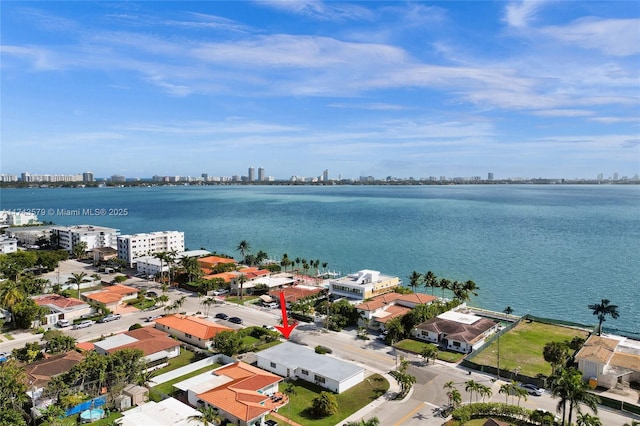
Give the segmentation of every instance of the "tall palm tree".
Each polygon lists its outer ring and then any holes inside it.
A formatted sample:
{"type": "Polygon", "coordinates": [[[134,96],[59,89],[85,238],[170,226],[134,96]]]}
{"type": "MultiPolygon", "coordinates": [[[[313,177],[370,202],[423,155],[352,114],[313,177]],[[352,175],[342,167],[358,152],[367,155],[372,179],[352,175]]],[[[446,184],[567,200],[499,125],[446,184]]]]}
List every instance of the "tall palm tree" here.
{"type": "Polygon", "coordinates": [[[238,290],[238,294],[239,302],[242,303],[243,297],[243,286],[246,281],[247,281],[247,277],[243,274],[240,274],[237,278],[238,290]]]}
{"type": "Polygon", "coordinates": [[[421,277],[422,279],[422,274],[421,274],[414,270],[409,277],[410,285],[415,293],[416,292],[416,288],[420,285],[421,277]]]}
{"type": "Polygon", "coordinates": [[[288,407],[288,417],[290,417],[291,403],[291,397],[296,396],[297,392],[293,383],[289,382],[287,383],[286,383],[284,388],[282,392],[286,395],[288,399],[287,403],[288,407]]]}
{"type": "Polygon", "coordinates": [[[445,278],[441,278],[439,282],[439,287],[441,288],[442,292],[442,296],[444,299],[444,291],[447,290],[452,290],[452,282],[449,280],[445,278]]]}
{"type": "Polygon", "coordinates": [[[160,261],[160,282],[164,284],[164,273],[163,262],[167,262],[167,253],[165,252],[155,252],[157,253],[153,253],[153,257],[159,259],[160,261]]]}
{"type": "Polygon", "coordinates": [[[580,426],[603,426],[601,421],[598,417],[585,413],[586,414],[579,415],[577,418],[577,425],[580,426]]]}
{"type": "Polygon", "coordinates": [[[423,282],[426,290],[426,286],[431,288],[431,295],[433,295],[434,288],[439,286],[437,285],[438,281],[436,276],[433,272],[429,270],[424,276],[423,282]]]}
{"type": "Polygon", "coordinates": [[[570,385],[570,391],[568,397],[569,406],[568,423],[571,426],[574,409],[578,415],[582,415],[582,404],[586,405],[589,408],[597,415],[597,406],[600,400],[595,394],[591,393],[588,384],[583,380],[580,372],[578,370],[577,374],[574,372],[571,377],[570,385]]]}
{"type": "Polygon", "coordinates": [[[513,313],[513,308],[510,307],[512,306],[507,306],[503,311],[505,314],[510,315],[513,313]]]}
{"type": "Polygon", "coordinates": [[[473,395],[474,392],[478,392],[480,384],[479,383],[474,381],[475,380],[468,380],[465,384],[465,390],[470,393],[469,394],[470,399],[469,403],[472,403],[472,399],[473,395]]]}
{"type": "Polygon", "coordinates": [[[246,240],[242,240],[238,245],[236,249],[236,250],[240,252],[243,261],[248,253],[250,252],[250,245],[246,240]]]}
{"type": "Polygon", "coordinates": [[[492,391],[490,387],[482,384],[478,384],[479,386],[477,391],[480,396],[482,397],[484,403],[485,398],[493,396],[492,395],[492,391]]]}
{"type": "Polygon", "coordinates": [[[611,305],[609,299],[602,299],[600,303],[588,305],[588,308],[593,311],[593,315],[597,315],[599,322],[597,335],[601,335],[602,331],[602,324],[605,320],[606,316],[610,316],[614,319],[617,319],[619,317],[618,306],[616,305],[611,305]]]}
{"type": "Polygon", "coordinates": [[[78,293],[78,297],[80,297],[80,287],[82,283],[90,282],[87,276],[88,276],[86,272],[82,272],[78,273],[72,273],[70,278],[67,281],[68,284],[75,284],[77,285],[78,293]]]}

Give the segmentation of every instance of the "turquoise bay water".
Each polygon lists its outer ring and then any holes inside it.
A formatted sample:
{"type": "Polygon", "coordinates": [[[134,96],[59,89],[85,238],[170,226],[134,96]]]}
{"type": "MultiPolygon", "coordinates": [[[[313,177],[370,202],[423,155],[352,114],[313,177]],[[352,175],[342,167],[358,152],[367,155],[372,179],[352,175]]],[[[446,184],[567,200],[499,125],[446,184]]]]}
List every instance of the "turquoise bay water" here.
{"type": "Polygon", "coordinates": [[[126,233],[172,230],[184,231],[187,248],[203,248],[239,257],[235,249],[241,240],[248,240],[254,253],[260,249],[277,259],[285,252],[292,258],[318,259],[329,264],[330,269],[346,273],[364,269],[375,269],[387,274],[400,276],[406,283],[412,270],[424,273],[431,269],[437,276],[458,280],[473,279],[480,288],[479,295],[471,300],[471,305],[501,311],[508,305],[520,316],[526,313],[594,325],[597,321],[587,306],[606,297],[619,306],[620,318],[604,322],[608,328],[640,333],[640,186],[516,185],[468,186],[331,186],[252,186],[58,189],[2,189],[0,208],[77,209],[128,209],[128,215],[80,217],[52,215],[40,218],[60,224],[91,224],[115,227],[126,233]]]}

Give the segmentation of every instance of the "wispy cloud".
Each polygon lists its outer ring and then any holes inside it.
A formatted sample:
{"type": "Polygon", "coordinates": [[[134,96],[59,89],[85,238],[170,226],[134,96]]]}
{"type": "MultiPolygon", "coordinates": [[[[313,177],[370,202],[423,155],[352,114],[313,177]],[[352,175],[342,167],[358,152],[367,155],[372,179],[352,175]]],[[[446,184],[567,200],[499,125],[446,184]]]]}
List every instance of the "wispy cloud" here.
{"type": "Polygon", "coordinates": [[[524,28],[528,26],[530,22],[534,19],[539,9],[545,5],[546,0],[522,0],[520,1],[512,2],[506,5],[504,20],[508,26],[518,28],[524,28]]]}
{"type": "Polygon", "coordinates": [[[368,9],[352,3],[344,3],[336,1],[331,1],[327,2],[319,0],[292,0],[288,1],[276,0],[257,0],[255,4],[275,9],[294,15],[301,16],[317,20],[345,21],[360,20],[362,19],[367,20],[371,18],[372,12],[368,9]]]}

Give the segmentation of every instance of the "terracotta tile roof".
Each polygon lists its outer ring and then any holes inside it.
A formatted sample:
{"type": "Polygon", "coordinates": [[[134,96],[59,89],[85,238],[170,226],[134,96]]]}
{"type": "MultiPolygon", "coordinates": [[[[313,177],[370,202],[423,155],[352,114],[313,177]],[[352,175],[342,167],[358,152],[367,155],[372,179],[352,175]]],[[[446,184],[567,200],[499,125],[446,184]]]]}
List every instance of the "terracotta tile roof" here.
{"type": "Polygon", "coordinates": [[[53,305],[63,309],[67,309],[76,306],[87,305],[86,303],[78,299],[70,297],[65,297],[60,295],[54,294],[43,295],[34,297],[33,299],[36,304],[40,306],[53,305]]]}
{"type": "Polygon", "coordinates": [[[389,306],[384,312],[388,314],[387,315],[375,318],[375,321],[381,323],[386,323],[392,319],[398,317],[402,316],[410,312],[411,312],[411,308],[395,305],[389,306]]]}
{"type": "Polygon", "coordinates": [[[502,422],[502,421],[491,418],[490,418],[484,422],[483,425],[484,426],[510,426],[510,423],[502,422]]]}
{"type": "Polygon", "coordinates": [[[211,280],[212,279],[219,278],[224,280],[224,282],[228,283],[230,282],[237,277],[237,273],[235,272],[222,272],[224,273],[220,273],[208,275],[203,276],[203,279],[211,280]]]}
{"type": "Polygon", "coordinates": [[[226,258],[217,256],[208,256],[206,257],[198,258],[197,260],[200,265],[204,267],[208,267],[210,268],[218,264],[236,263],[235,259],[230,258],[226,258]]]}
{"type": "Polygon", "coordinates": [[[80,343],[76,343],[76,348],[77,348],[83,351],[91,351],[95,349],[95,347],[93,343],[89,342],[78,342],[80,343]]]}
{"type": "Polygon", "coordinates": [[[160,324],[172,329],[186,333],[198,338],[205,340],[211,339],[221,331],[234,331],[231,328],[214,323],[201,318],[179,314],[171,315],[156,319],[156,325],[160,324]]]}
{"type": "Polygon", "coordinates": [[[419,293],[415,293],[411,294],[407,294],[403,295],[399,298],[400,301],[404,301],[412,303],[421,304],[429,304],[438,299],[436,296],[419,293]]]}
{"type": "Polygon", "coordinates": [[[126,332],[124,334],[139,340],[138,341],[109,349],[107,352],[112,353],[116,351],[127,349],[138,349],[142,351],[144,356],[146,356],[165,350],[171,349],[180,346],[180,342],[168,337],[167,333],[151,327],[143,327],[143,328],[126,332]]]}
{"type": "Polygon", "coordinates": [[[280,292],[284,292],[285,298],[286,301],[292,303],[297,301],[302,298],[314,295],[316,295],[323,290],[320,288],[296,287],[283,287],[283,288],[269,292],[269,295],[279,300],[280,292]]]}
{"type": "Polygon", "coordinates": [[[619,340],[607,338],[602,336],[592,335],[587,340],[581,349],[576,355],[575,359],[583,359],[589,361],[603,363],[608,363],[615,352],[615,350],[619,343],[619,340]]]}
{"type": "Polygon", "coordinates": [[[119,302],[123,296],[135,293],[139,293],[139,290],[135,288],[118,284],[112,286],[106,287],[98,292],[81,294],[82,296],[105,304],[109,304],[119,302]]]}
{"type": "Polygon", "coordinates": [[[216,370],[213,374],[230,377],[234,380],[196,396],[202,400],[235,417],[247,422],[266,414],[271,410],[264,404],[270,398],[258,392],[266,387],[280,382],[282,378],[278,376],[241,362],[237,362],[216,370]]]}
{"type": "Polygon", "coordinates": [[[373,311],[382,308],[382,307],[399,299],[402,295],[398,293],[392,292],[393,293],[388,293],[375,297],[370,300],[366,302],[361,303],[355,306],[356,309],[366,311],[373,311]]]}
{"type": "Polygon", "coordinates": [[[52,356],[46,359],[35,362],[24,366],[24,369],[32,384],[37,387],[43,387],[49,382],[51,378],[70,370],[74,366],[82,361],[85,357],[85,355],[75,351],[70,351],[63,354],[52,356]]]}
{"type": "Polygon", "coordinates": [[[496,322],[485,318],[481,318],[472,324],[466,324],[446,319],[436,317],[423,323],[419,324],[416,329],[430,331],[437,334],[444,334],[448,340],[453,340],[468,343],[473,343],[479,339],[482,335],[496,325],[496,322]]]}
{"type": "Polygon", "coordinates": [[[243,275],[248,279],[250,280],[261,276],[266,276],[270,274],[270,271],[265,269],[258,269],[254,267],[248,267],[242,269],[238,271],[238,275],[242,274],[243,275]]]}
{"type": "Polygon", "coordinates": [[[620,352],[616,352],[612,357],[608,365],[632,370],[636,372],[640,372],[640,355],[631,353],[620,352]]]}

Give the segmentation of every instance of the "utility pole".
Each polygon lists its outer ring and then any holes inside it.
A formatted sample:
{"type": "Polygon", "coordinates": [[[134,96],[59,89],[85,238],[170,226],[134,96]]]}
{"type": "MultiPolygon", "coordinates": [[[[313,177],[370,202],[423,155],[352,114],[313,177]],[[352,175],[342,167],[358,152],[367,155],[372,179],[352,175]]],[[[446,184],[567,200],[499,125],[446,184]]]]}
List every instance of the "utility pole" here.
{"type": "Polygon", "coordinates": [[[500,334],[498,334],[497,341],[498,348],[497,351],[497,379],[500,380],[500,334]]]}

